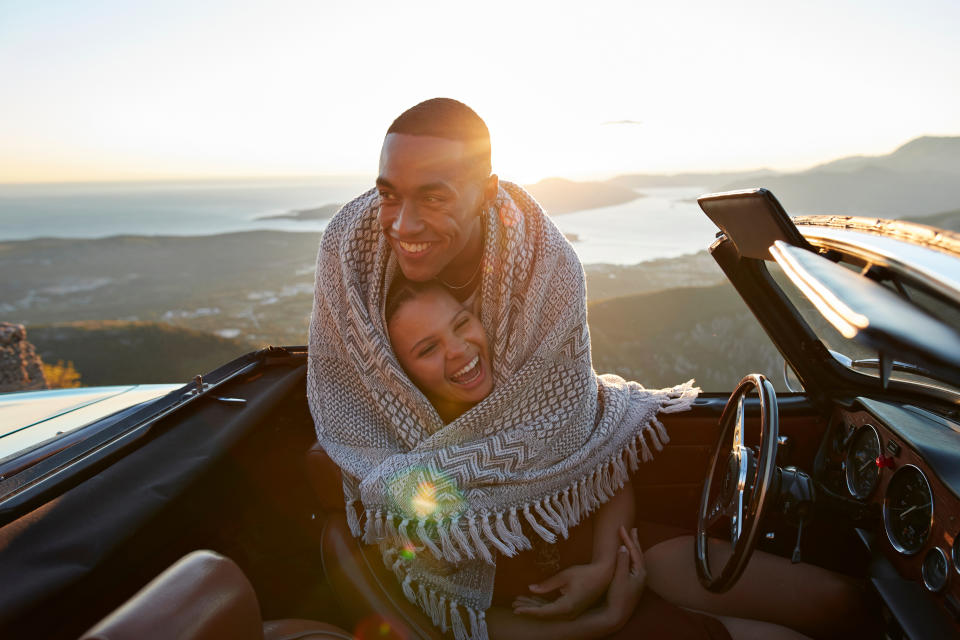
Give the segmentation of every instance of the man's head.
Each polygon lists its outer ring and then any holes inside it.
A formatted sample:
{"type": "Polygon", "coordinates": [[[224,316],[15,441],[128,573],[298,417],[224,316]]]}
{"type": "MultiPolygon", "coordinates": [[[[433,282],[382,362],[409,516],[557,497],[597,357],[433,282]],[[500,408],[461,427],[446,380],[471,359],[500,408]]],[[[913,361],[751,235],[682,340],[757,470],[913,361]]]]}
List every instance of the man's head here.
{"type": "Polygon", "coordinates": [[[485,124],[472,109],[453,99],[436,98],[416,105],[399,116],[389,128],[382,147],[377,185],[381,197],[380,223],[397,257],[404,275],[410,280],[425,281],[439,276],[449,282],[459,282],[469,277],[478,263],[482,249],[480,216],[485,206],[497,196],[498,178],[491,174],[489,133],[485,124]]]}

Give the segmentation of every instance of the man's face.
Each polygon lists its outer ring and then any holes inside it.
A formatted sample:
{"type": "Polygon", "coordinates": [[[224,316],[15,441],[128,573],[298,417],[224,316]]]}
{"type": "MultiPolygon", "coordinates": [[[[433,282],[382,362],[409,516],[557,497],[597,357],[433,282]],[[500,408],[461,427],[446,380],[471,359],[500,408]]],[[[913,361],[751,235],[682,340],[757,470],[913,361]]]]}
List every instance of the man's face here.
{"type": "Polygon", "coordinates": [[[481,233],[479,213],[485,198],[485,182],[470,165],[465,143],[441,138],[403,134],[388,134],[382,147],[377,185],[381,202],[379,221],[396,255],[404,275],[412,281],[425,281],[436,277],[462,253],[470,240],[481,233]]]}

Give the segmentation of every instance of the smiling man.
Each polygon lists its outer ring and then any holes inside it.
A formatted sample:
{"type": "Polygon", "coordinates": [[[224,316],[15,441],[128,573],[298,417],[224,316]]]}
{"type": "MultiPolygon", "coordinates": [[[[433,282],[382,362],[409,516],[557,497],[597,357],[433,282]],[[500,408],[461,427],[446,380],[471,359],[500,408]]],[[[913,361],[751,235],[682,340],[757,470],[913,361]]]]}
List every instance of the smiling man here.
{"type": "MultiPolygon", "coordinates": [[[[524,189],[491,174],[489,133],[483,121],[468,107],[451,99],[433,99],[417,105],[396,118],[383,141],[376,187],[345,205],[326,227],[319,250],[313,313],[310,326],[307,394],[320,445],[342,470],[347,523],[352,534],[369,544],[377,542],[405,595],[460,640],[486,640],[489,631],[495,637],[531,637],[533,630],[553,639],[607,634],[626,621],[639,594],[635,589],[602,616],[549,622],[491,605],[497,560],[532,548],[530,537],[551,545],[591,513],[597,513],[592,560],[577,576],[577,587],[556,601],[556,608],[579,611],[597,602],[613,578],[621,525],[630,526],[633,505],[625,460],[648,459],[666,438],[654,415],[687,408],[697,393],[689,384],[655,392],[613,376],[598,377],[591,367],[584,272],[576,253],[539,205],[524,189]],[[486,340],[492,384],[459,411],[440,411],[408,375],[422,372],[404,361],[421,327],[450,340],[434,370],[447,372],[463,387],[464,351],[486,340]],[[445,319],[435,310],[406,327],[388,329],[388,292],[403,280],[436,283],[454,295],[445,319]],[[458,322],[457,306],[469,307],[481,325],[468,330],[458,322]]],[[[414,349],[414,357],[431,359],[435,354],[414,349]]],[[[538,610],[541,617],[560,613],[538,610]]]]}
{"type": "Polygon", "coordinates": [[[497,176],[491,174],[489,133],[485,124],[472,109],[455,100],[439,98],[418,104],[398,117],[388,130],[381,152],[377,190],[379,197],[379,222],[405,276],[412,281],[438,280],[461,301],[469,299],[478,287],[483,250],[483,212],[491,206],[497,196],[499,183],[497,176]]]}

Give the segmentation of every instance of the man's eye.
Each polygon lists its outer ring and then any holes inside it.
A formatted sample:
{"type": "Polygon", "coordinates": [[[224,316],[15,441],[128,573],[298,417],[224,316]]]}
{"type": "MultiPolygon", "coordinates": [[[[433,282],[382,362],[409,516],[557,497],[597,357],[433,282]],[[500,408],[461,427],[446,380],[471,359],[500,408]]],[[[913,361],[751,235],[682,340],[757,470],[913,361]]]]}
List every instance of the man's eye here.
{"type": "Polygon", "coordinates": [[[443,200],[440,196],[434,195],[425,195],[422,199],[424,203],[433,204],[439,203],[443,200]]]}
{"type": "Polygon", "coordinates": [[[389,201],[391,202],[396,200],[396,196],[392,193],[380,191],[379,196],[382,201],[389,201]]]}

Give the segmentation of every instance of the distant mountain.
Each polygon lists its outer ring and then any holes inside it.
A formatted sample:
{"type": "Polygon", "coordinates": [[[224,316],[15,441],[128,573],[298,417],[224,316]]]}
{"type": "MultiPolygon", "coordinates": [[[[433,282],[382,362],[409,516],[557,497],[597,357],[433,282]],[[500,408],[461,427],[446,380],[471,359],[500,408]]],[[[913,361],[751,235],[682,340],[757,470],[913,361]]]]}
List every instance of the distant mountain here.
{"type": "Polygon", "coordinates": [[[30,337],[44,362],[72,361],[85,386],[139,383],[154,383],[189,382],[195,375],[205,373],[256,348],[245,341],[229,339],[202,332],[160,323],[107,321],[33,326],[28,328],[30,337]]]}
{"type": "Polygon", "coordinates": [[[878,156],[850,156],[812,167],[809,171],[828,171],[851,172],[867,167],[874,167],[903,172],[922,172],[945,173],[960,175],[960,137],[947,137],[923,136],[910,141],[900,147],[890,154],[878,156]]]}
{"type": "Polygon", "coordinates": [[[614,177],[608,182],[632,188],[675,187],[699,187],[709,191],[719,190],[722,186],[733,181],[744,180],[760,180],[777,173],[766,168],[744,171],[708,173],[652,174],[627,174],[614,177]]]}
{"type": "Polygon", "coordinates": [[[960,201],[960,137],[921,137],[907,143],[890,154],[879,156],[854,156],[840,159],[799,172],[769,176],[762,180],[738,179],[723,185],[721,191],[761,186],[771,189],[790,214],[823,213],[897,218],[925,216],[956,208],[960,201]]]}
{"type": "Polygon", "coordinates": [[[705,391],[732,390],[745,373],[759,372],[771,379],[778,390],[782,389],[782,358],[750,311],[730,284],[716,286],[680,288],[594,302],[589,305],[588,316],[594,369],[599,373],[615,373],[649,387],[663,387],[694,378],[705,391]]]}
{"type": "Polygon", "coordinates": [[[261,216],[254,219],[258,220],[281,219],[287,219],[299,221],[309,221],[327,219],[331,218],[344,205],[336,203],[333,203],[314,208],[298,210],[294,210],[284,214],[261,216]]]}
{"type": "Polygon", "coordinates": [[[906,220],[935,227],[946,230],[960,233],[960,209],[953,210],[933,215],[913,218],[903,218],[906,220]]]}
{"type": "Polygon", "coordinates": [[[641,197],[642,195],[625,186],[608,182],[580,182],[559,178],[548,178],[533,184],[524,186],[550,215],[559,215],[572,212],[592,209],[626,203],[641,197]]]}

